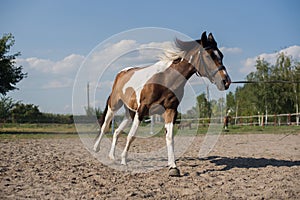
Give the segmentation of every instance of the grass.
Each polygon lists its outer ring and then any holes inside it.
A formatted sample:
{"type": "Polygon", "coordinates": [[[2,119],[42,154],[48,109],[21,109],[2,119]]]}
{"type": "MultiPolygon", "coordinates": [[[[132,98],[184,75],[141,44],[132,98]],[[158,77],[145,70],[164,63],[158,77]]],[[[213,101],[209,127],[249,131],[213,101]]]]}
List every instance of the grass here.
{"type": "Polygon", "coordinates": [[[263,127],[259,126],[229,126],[229,127],[228,131],[223,131],[224,133],[229,134],[263,134],[299,134],[300,132],[300,126],[265,126],[263,127]]]}
{"type": "Polygon", "coordinates": [[[74,124],[21,124],[9,123],[5,123],[7,124],[2,124],[0,127],[0,133],[2,134],[7,133],[5,134],[20,133],[34,133],[38,134],[39,133],[43,134],[48,133],[54,133],[52,134],[62,133],[66,134],[67,133],[77,133],[75,128],[74,124]]]}
{"type": "Polygon", "coordinates": [[[77,138],[79,137],[78,134],[69,134],[63,133],[59,134],[49,133],[45,134],[39,133],[8,133],[10,134],[5,133],[1,133],[0,136],[0,140],[5,139],[13,140],[24,139],[60,139],[73,138],[77,138]]]}
{"type": "MultiPolygon", "coordinates": [[[[0,139],[38,139],[63,138],[73,138],[78,137],[78,134],[74,124],[14,124],[9,123],[5,124],[0,124],[0,139]]],[[[229,126],[228,130],[222,130],[222,134],[300,134],[300,126],[267,126],[263,127],[257,126],[229,126]]],[[[150,130],[149,127],[145,127],[141,126],[138,131],[137,136],[148,137],[164,137],[165,133],[164,134],[163,124],[160,125],[153,128],[154,134],[152,135],[149,134],[150,130]]],[[[97,126],[93,124],[89,124],[85,125],[81,125],[77,126],[80,130],[87,133],[96,131],[97,126]]],[[[180,135],[194,135],[196,131],[196,125],[192,125],[194,129],[190,129],[186,128],[184,130],[180,130],[180,135]]],[[[199,135],[203,135],[207,133],[208,127],[199,126],[197,133],[199,135]]],[[[178,132],[176,125],[174,128],[175,134],[178,132]]],[[[129,131],[129,127],[125,131],[127,134],[129,131]]],[[[110,137],[113,135],[109,134],[106,136],[110,137]]]]}
{"type": "Polygon", "coordinates": [[[63,138],[78,137],[78,135],[75,127],[74,124],[22,124],[6,123],[4,124],[0,124],[0,139],[42,139],[59,138],[63,138]]]}

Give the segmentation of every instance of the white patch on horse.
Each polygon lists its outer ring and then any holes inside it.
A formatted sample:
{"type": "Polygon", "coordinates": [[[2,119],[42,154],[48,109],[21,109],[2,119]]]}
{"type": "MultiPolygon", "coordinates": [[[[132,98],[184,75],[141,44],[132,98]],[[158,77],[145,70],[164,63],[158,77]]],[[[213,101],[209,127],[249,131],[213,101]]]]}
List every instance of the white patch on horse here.
{"type": "Polygon", "coordinates": [[[170,168],[176,168],[175,159],[174,150],[174,146],[173,129],[173,123],[167,123],[166,125],[165,123],[165,128],[167,133],[166,134],[166,140],[168,155],[168,164],[170,168]]]}
{"type": "Polygon", "coordinates": [[[131,87],[134,89],[136,96],[138,107],[140,104],[140,98],[141,92],[144,86],[148,80],[156,74],[165,71],[172,63],[172,61],[159,61],[153,65],[137,70],[123,87],[122,90],[124,94],[127,88],[131,87]]]}
{"type": "Polygon", "coordinates": [[[214,50],[214,53],[220,61],[221,58],[218,51],[216,50],[214,50]]]}

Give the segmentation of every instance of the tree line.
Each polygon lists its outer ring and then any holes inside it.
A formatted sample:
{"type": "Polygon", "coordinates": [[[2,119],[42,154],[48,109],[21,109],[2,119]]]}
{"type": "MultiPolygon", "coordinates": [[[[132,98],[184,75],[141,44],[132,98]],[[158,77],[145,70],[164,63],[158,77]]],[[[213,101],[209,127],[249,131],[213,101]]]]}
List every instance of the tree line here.
{"type": "Polygon", "coordinates": [[[16,102],[10,97],[2,96],[0,100],[0,122],[3,123],[51,123],[70,124],[74,122],[73,120],[73,116],[71,115],[60,114],[46,113],[42,113],[39,109],[37,105],[29,104],[25,104],[20,102],[16,102]]]}

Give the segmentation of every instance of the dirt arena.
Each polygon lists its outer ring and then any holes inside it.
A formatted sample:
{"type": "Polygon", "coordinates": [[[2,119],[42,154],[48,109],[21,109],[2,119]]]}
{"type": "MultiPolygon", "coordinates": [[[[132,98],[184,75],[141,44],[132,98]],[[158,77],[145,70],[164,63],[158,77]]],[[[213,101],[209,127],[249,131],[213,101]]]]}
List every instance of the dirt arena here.
{"type": "MultiPolygon", "coordinates": [[[[181,172],[182,177],[168,177],[168,170],[165,168],[147,173],[133,174],[112,169],[102,164],[85,149],[78,137],[63,139],[0,139],[0,199],[134,199],[259,199],[300,199],[300,134],[285,135],[281,134],[244,134],[242,135],[221,135],[215,147],[205,159],[198,159],[199,147],[204,136],[197,137],[189,149],[182,157],[178,158],[177,164],[181,172]]],[[[147,140],[136,140],[131,151],[136,151],[140,148],[153,144],[164,144],[164,138],[154,137],[147,140]]],[[[120,143],[125,142],[122,137],[120,143]]]]}

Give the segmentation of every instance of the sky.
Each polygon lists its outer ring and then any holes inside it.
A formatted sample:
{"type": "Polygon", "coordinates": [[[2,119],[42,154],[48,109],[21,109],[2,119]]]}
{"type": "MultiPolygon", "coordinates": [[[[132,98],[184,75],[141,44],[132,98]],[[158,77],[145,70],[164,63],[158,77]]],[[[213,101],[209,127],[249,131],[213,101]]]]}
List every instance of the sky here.
{"type": "MultiPolygon", "coordinates": [[[[92,59],[93,53],[102,51],[102,56],[95,58],[98,64],[106,61],[111,56],[132,48],[137,48],[154,45],[161,47],[173,40],[176,34],[163,38],[151,31],[144,35],[144,40],[123,34],[136,28],[155,27],[176,31],[194,39],[199,39],[203,31],[212,32],[224,57],[223,62],[233,80],[244,80],[247,74],[255,69],[255,61],[259,55],[271,63],[275,61],[277,53],[282,51],[300,61],[300,26],[298,20],[300,16],[299,8],[300,4],[298,0],[265,0],[241,1],[237,0],[219,1],[121,1],[48,0],[43,1],[37,0],[18,1],[14,0],[0,0],[0,35],[11,32],[15,38],[15,44],[11,50],[11,54],[20,51],[22,55],[18,57],[17,64],[22,65],[28,77],[16,85],[20,88],[7,94],[13,98],[22,102],[38,105],[42,112],[63,113],[72,113],[72,103],[74,104],[74,86],[82,65],[87,58],[92,59]],[[104,57],[103,50],[107,53],[104,57]]],[[[103,108],[115,75],[123,66],[130,66],[131,63],[121,59],[117,62],[120,68],[115,67],[112,71],[106,71],[104,78],[98,78],[98,82],[91,81],[91,87],[97,90],[97,95],[92,95],[91,102],[97,107],[103,108]]],[[[86,95],[83,89],[80,96],[75,98],[82,98],[78,105],[83,112],[86,101],[86,95]]],[[[104,67],[96,64],[89,73],[99,76],[99,72],[104,71],[104,67]]],[[[234,91],[236,85],[232,85],[230,90],[234,91]]],[[[196,90],[197,94],[206,91],[196,90]]],[[[143,54],[145,59],[148,54],[143,54]]],[[[151,61],[146,59],[144,63],[151,61]]]]}

